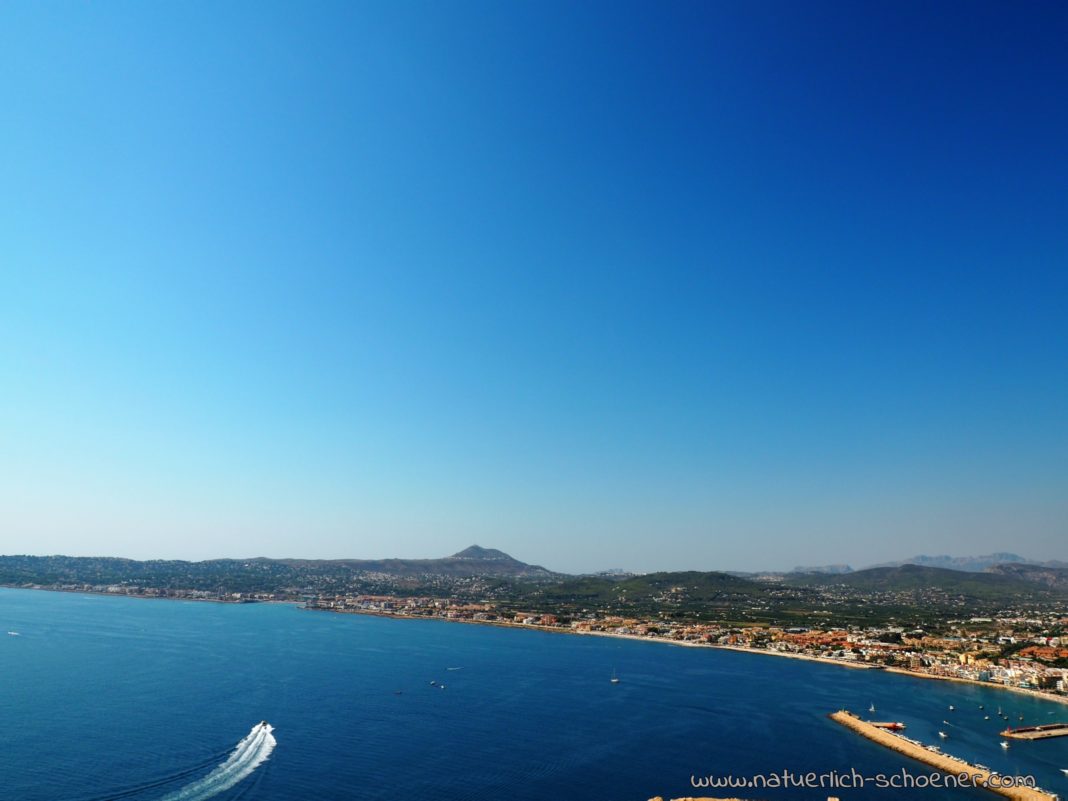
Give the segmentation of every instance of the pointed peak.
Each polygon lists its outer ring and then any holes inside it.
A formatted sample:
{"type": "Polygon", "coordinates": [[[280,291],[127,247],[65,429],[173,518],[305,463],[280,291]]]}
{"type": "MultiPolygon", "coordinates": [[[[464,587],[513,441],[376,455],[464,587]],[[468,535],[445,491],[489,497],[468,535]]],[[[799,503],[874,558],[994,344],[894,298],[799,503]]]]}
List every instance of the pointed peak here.
{"type": "Polygon", "coordinates": [[[476,544],[469,547],[453,555],[449,558],[458,559],[490,561],[514,561],[512,557],[502,551],[495,549],[482,547],[476,544]]]}

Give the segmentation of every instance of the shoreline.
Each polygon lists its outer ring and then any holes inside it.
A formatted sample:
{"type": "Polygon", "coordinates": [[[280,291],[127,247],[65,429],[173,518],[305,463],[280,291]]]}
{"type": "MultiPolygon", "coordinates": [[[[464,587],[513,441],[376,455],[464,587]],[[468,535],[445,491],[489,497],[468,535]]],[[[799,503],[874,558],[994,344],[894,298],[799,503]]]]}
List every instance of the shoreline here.
{"type": "Polygon", "coordinates": [[[182,601],[231,605],[254,604],[289,604],[308,611],[372,616],[397,620],[420,620],[538,631],[554,634],[602,637],[683,647],[711,649],[792,659],[857,670],[875,670],[914,678],[958,683],[1011,692],[1068,706],[1068,696],[1060,695],[993,682],[986,682],[967,678],[935,675],[902,668],[853,662],[812,655],[766,649],[668,639],[661,637],[600,631],[578,631],[568,628],[502,621],[489,621],[442,617],[430,615],[405,615],[375,610],[349,609],[341,610],[322,607],[308,607],[305,602],[276,600],[231,600],[207,598],[189,598],[112,593],[58,588],[16,586],[0,583],[0,588],[7,589],[65,593],[117,598],[131,598],[145,600],[182,601]]]}
{"type": "Polygon", "coordinates": [[[211,603],[227,605],[276,604],[299,604],[299,601],[286,601],[249,599],[229,600],[222,598],[204,598],[161,596],[119,593],[99,592],[90,590],[58,588],[35,586],[19,586],[7,584],[0,584],[0,589],[4,589],[73,594],[97,597],[120,598],[154,601],[165,601],[211,603]]]}
{"type": "Polygon", "coordinates": [[[1036,690],[992,682],[985,682],[973,679],[927,674],[894,667],[885,667],[884,671],[918,678],[967,684],[976,686],[1003,690],[1040,699],[1068,705],[1068,696],[1056,695],[1036,690]]]}
{"type": "Polygon", "coordinates": [[[568,635],[601,637],[692,648],[719,650],[800,660],[849,669],[891,673],[915,678],[967,684],[991,689],[1007,691],[1068,705],[1068,697],[994,682],[984,682],[973,679],[929,674],[896,667],[859,663],[812,655],[772,650],[667,639],[667,638],[599,631],[578,631],[557,627],[501,621],[484,621],[414,615],[399,615],[394,613],[371,610],[339,610],[323,608],[307,610],[341,614],[363,615],[400,620],[419,620],[521,629],[568,635]]]}

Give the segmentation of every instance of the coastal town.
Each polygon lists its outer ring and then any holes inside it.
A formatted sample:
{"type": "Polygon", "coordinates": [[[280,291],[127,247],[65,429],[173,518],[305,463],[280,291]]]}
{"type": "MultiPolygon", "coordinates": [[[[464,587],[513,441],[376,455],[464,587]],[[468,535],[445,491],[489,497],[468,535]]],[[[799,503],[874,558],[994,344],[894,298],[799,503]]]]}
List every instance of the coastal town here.
{"type": "Polygon", "coordinates": [[[817,659],[851,667],[896,670],[935,678],[996,684],[1068,698],[1068,637],[1062,634],[1068,621],[1068,611],[1029,617],[1016,612],[1002,616],[947,620],[942,631],[934,632],[895,626],[830,628],[812,627],[740,626],[607,616],[593,616],[568,620],[551,613],[504,611],[492,603],[474,603],[429,597],[409,598],[386,595],[355,595],[306,600],[305,608],[315,610],[521,627],[547,631],[633,638],[683,645],[733,648],[789,657],[817,659]]]}
{"type": "Polygon", "coordinates": [[[858,571],[847,577],[808,574],[752,578],[712,572],[568,576],[521,563],[501,553],[476,546],[438,561],[328,562],[259,559],[200,562],[153,562],[77,557],[0,557],[0,585],[139,598],[232,603],[293,603],[309,611],[370,615],[525,628],[540,631],[623,638],[696,647],[714,647],[819,661],[848,667],[897,671],[933,678],[984,683],[1068,700],[1068,602],[1062,569],[1014,566],[1016,575],[940,570],[912,565],[858,571]],[[1020,580],[1022,569],[1034,572],[1034,581],[1020,580]]]}

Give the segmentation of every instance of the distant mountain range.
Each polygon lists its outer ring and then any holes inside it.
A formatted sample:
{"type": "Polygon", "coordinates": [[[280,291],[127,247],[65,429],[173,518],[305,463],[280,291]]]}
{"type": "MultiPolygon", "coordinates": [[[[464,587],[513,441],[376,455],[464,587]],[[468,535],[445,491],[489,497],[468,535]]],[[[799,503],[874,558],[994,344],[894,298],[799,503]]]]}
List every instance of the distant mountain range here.
{"type": "Polygon", "coordinates": [[[529,585],[534,596],[546,600],[563,597],[600,602],[610,598],[649,601],[657,598],[669,605],[681,586],[689,603],[726,595],[744,597],[772,592],[774,585],[797,588],[837,587],[860,592],[913,592],[927,589],[982,599],[1025,597],[1038,593],[1068,598],[1068,565],[1063,562],[1033,563],[1011,552],[972,557],[918,556],[906,561],[856,570],[844,564],[795,569],[789,573],[664,572],[640,575],[620,573],[580,576],[556,573],[541,566],[524,563],[499,550],[474,545],[450,556],[434,559],[384,559],[312,560],[290,559],[223,559],[194,562],[175,560],[139,561],[108,557],[0,556],[0,584],[19,586],[117,585],[240,592],[286,590],[290,592],[399,591],[440,590],[474,580],[529,585]]]}
{"type": "MultiPolygon", "coordinates": [[[[1045,588],[1056,589],[1068,588],[1068,582],[1057,584],[1034,580],[1025,572],[1015,573],[974,572],[911,564],[875,567],[840,575],[820,574],[796,574],[786,580],[790,583],[800,585],[838,585],[871,592],[893,592],[935,589],[943,592],[978,598],[1008,597],[1031,593],[1045,588]]],[[[1063,578],[1068,577],[1068,570],[1062,570],[1063,578]]],[[[1046,571],[1058,571],[1051,568],[1041,568],[1046,571]]]]}
{"type": "Polygon", "coordinates": [[[833,565],[815,566],[799,566],[794,568],[789,573],[795,573],[838,574],[853,573],[853,568],[847,564],[831,564],[833,565]]]}
{"type": "Polygon", "coordinates": [[[194,562],[179,560],[134,560],[110,557],[35,556],[17,555],[0,556],[0,585],[136,585],[170,589],[216,590],[224,588],[237,592],[262,591],[266,588],[299,588],[315,591],[341,590],[359,584],[371,587],[384,581],[404,582],[406,586],[428,585],[428,579],[458,580],[477,577],[530,581],[547,581],[564,577],[540,566],[523,563],[500,551],[475,545],[450,556],[436,559],[318,560],[255,558],[249,559],[219,559],[194,562]]]}
{"type": "MultiPolygon", "coordinates": [[[[1006,552],[999,552],[986,555],[957,557],[946,555],[917,555],[904,560],[879,563],[864,569],[895,567],[914,565],[966,572],[986,572],[997,566],[1017,564],[1054,568],[1068,568],[1068,562],[1056,560],[1041,562],[1028,559],[1017,554],[1006,552]]],[[[789,574],[829,574],[838,575],[854,572],[853,568],[845,564],[835,564],[822,566],[796,567],[789,574]]]]}
{"type": "Polygon", "coordinates": [[[1068,562],[1057,561],[1041,562],[1031,560],[1014,553],[1004,552],[999,552],[986,555],[957,557],[942,555],[933,556],[919,555],[901,561],[876,564],[871,567],[896,567],[909,564],[969,572],[983,572],[996,565],[1009,564],[1035,564],[1047,567],[1063,568],[1068,566],[1068,562]]]}

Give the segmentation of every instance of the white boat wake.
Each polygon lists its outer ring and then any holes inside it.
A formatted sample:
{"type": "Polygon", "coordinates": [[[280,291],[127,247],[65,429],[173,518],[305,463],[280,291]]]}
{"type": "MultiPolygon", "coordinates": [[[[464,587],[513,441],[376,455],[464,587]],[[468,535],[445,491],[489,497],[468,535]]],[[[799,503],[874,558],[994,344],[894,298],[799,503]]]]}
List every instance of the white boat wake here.
{"type": "Polygon", "coordinates": [[[264,721],[253,727],[248,735],[239,742],[227,759],[205,776],[165,796],[161,801],[204,801],[232,787],[253,773],[270,755],[276,744],[272,726],[264,721]]]}

